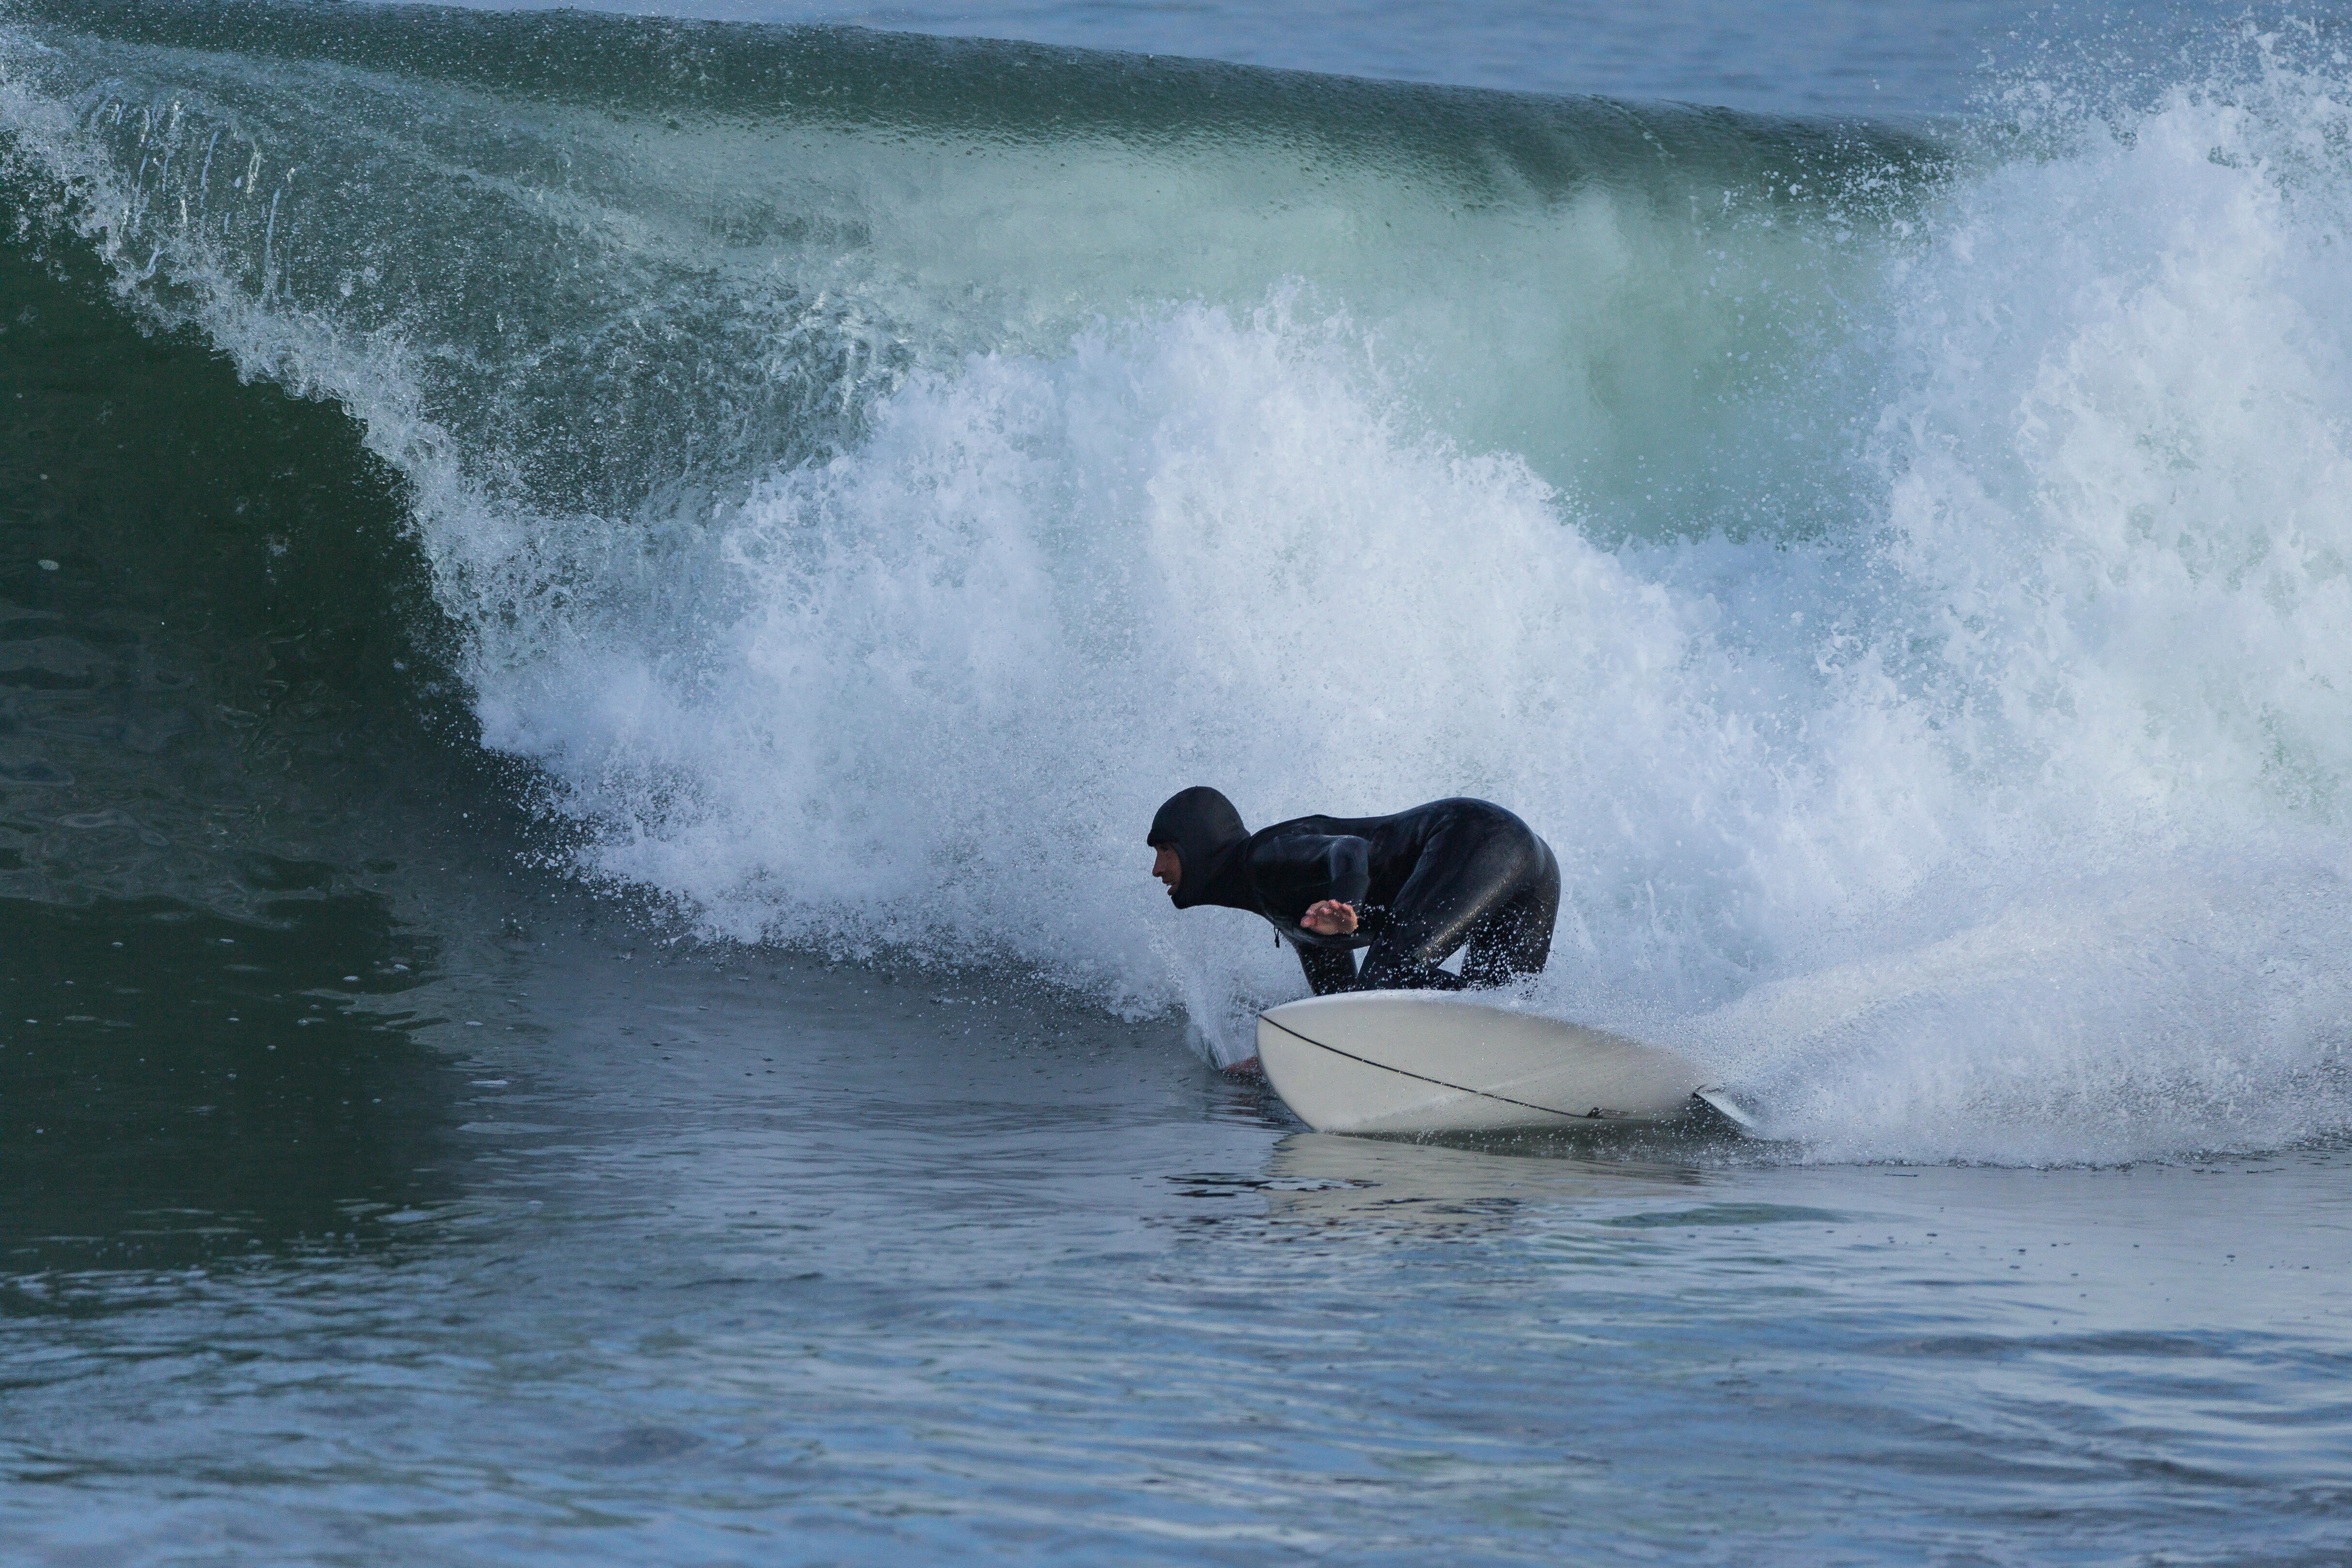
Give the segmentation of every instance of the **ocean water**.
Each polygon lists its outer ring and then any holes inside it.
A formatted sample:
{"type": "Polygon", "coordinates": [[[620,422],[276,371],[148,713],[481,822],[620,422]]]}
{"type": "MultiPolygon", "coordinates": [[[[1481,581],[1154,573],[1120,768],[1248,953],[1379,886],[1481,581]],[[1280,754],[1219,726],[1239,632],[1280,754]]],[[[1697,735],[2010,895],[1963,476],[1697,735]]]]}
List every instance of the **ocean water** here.
{"type": "Polygon", "coordinates": [[[2352,1129],[2352,44],[2340,10],[1740,7],[672,6],[693,16],[257,0],[0,7],[0,1557],[43,1563],[1523,1562],[2325,1563],[2352,1551],[2348,1131],[2352,1129]],[[1398,1142],[1313,1135],[1230,1065],[1298,973],[1243,916],[1169,910],[1139,840],[1157,802],[1213,781],[1255,822],[1475,793],[1510,804],[1559,852],[1566,890],[1552,965],[1518,1001],[1677,1047],[1761,1109],[1759,1137],[1398,1142]]]}

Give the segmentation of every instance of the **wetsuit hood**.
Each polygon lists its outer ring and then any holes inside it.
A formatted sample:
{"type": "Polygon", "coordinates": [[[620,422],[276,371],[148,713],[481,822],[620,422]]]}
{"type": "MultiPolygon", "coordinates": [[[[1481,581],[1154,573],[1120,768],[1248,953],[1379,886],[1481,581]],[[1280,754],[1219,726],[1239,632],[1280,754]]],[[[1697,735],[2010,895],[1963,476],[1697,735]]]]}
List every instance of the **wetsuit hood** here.
{"type": "Polygon", "coordinates": [[[1192,786],[1171,796],[1156,813],[1146,841],[1151,847],[1173,847],[1181,860],[1180,882],[1171,891],[1171,902],[1180,910],[1205,903],[1246,909],[1257,907],[1248,891],[1244,851],[1250,837],[1237,811],[1221,792],[1207,786],[1192,786]]]}

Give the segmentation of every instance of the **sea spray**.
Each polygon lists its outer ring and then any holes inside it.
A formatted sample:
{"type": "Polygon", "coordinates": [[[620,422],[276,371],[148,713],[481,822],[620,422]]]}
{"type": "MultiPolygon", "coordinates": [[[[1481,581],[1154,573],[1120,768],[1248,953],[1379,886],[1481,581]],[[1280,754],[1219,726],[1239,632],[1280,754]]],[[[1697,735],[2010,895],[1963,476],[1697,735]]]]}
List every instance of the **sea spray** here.
{"type": "Polygon", "coordinates": [[[1773,982],[1694,1028],[1720,1045],[1736,1038],[1776,1083],[1787,1129],[1837,1154],[2110,1159],[2204,1143],[2266,1145],[2340,1127],[2347,1115],[2345,784],[2352,698],[2352,266],[2343,243],[2352,210],[2351,109],[2340,71],[2312,73],[2255,40],[2246,77],[2170,89],[2144,113],[2035,125],[2055,145],[1986,170],[1929,216],[1927,246],[1890,262],[1885,290],[1886,391],[1867,449],[1886,478],[1874,548],[1892,613],[1851,661],[1934,731],[1933,773],[1882,783],[1944,790],[1939,825],[1969,843],[1848,958],[1773,982]]]}
{"type": "MultiPolygon", "coordinates": [[[[512,676],[484,694],[491,741],[547,759],[573,810],[626,827],[596,854],[602,870],[685,893],[732,936],[910,942],[941,956],[1003,952],[1136,1007],[1167,997],[1166,952],[1265,994],[1296,979],[1239,921],[1172,921],[1161,900],[1135,897],[1141,826],[1164,794],[1213,776],[1263,819],[1458,790],[1559,800],[1649,793],[1636,756],[1685,756],[1684,777],[1702,795],[1766,774],[1739,758],[1745,728],[1691,702],[1705,613],[1633,576],[1563,518],[1558,496],[1517,462],[1399,433],[1345,321],[1298,321],[1286,299],[1240,320],[1197,307],[1077,341],[1061,360],[990,355],[917,380],[877,409],[868,441],[829,463],[778,472],[723,525],[740,617],[682,646],[662,625],[638,631],[634,658],[580,677],[566,629],[506,656],[512,676]]],[[[1561,835],[1576,865],[1594,860],[1585,839],[1561,835]]],[[[597,632],[608,658],[624,657],[608,624],[597,632]]]]}

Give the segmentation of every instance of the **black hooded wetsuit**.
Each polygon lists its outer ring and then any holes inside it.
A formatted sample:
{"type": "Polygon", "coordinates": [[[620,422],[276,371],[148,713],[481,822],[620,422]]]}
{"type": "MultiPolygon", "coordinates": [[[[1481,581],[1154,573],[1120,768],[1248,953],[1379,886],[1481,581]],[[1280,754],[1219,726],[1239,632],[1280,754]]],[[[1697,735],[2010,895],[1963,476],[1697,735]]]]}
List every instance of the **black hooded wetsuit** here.
{"type": "Polygon", "coordinates": [[[1458,796],[1388,816],[1364,818],[1301,817],[1250,834],[1226,796],[1197,785],[1173,795],[1156,815],[1147,842],[1177,850],[1181,865],[1171,900],[1179,909],[1212,904],[1261,914],[1295,947],[1316,994],[1355,989],[1457,989],[1466,985],[1500,985],[1544,968],[1560,898],[1560,874],[1550,848],[1514,814],[1489,802],[1458,796]],[[1354,933],[1325,937],[1298,924],[1308,907],[1328,899],[1354,906],[1359,924],[1354,933]],[[1468,945],[1459,979],[1437,966],[1465,942],[1468,945]],[[1349,952],[1370,948],[1359,972],[1349,952]]]}

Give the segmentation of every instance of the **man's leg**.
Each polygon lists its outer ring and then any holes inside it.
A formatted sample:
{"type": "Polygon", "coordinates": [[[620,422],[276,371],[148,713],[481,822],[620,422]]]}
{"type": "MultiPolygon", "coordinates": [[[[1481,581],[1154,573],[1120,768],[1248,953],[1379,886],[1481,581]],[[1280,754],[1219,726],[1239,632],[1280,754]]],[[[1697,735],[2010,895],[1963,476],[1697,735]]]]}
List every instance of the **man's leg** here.
{"type": "Polygon", "coordinates": [[[1538,969],[1547,951],[1559,889],[1557,866],[1547,846],[1514,816],[1496,810],[1452,823],[1432,837],[1357,978],[1357,989],[1461,989],[1466,984],[1502,983],[1472,975],[1467,964],[1461,978],[1445,973],[1437,966],[1465,942],[1514,910],[1501,962],[1523,964],[1531,955],[1538,969]]]}
{"type": "Polygon", "coordinates": [[[1357,978],[1357,970],[1352,952],[1346,949],[1301,945],[1297,950],[1312,993],[1319,997],[1354,988],[1357,978]]]}
{"type": "Polygon", "coordinates": [[[1556,859],[1548,847],[1538,840],[1542,864],[1495,913],[1472,931],[1462,968],[1464,982],[1472,986],[1504,986],[1541,972],[1547,963],[1561,893],[1560,878],[1556,859]]]}

